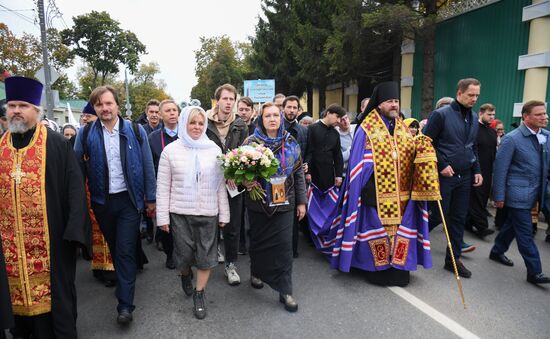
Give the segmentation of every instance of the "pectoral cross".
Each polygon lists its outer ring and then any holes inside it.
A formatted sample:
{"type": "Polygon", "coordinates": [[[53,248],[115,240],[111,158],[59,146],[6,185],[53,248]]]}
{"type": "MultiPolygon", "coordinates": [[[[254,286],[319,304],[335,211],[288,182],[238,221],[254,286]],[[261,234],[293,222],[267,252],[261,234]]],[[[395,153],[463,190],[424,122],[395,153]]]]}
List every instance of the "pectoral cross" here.
{"type": "Polygon", "coordinates": [[[9,175],[15,180],[17,186],[18,185],[21,183],[21,178],[25,177],[26,175],[26,173],[22,172],[21,169],[21,165],[22,164],[18,163],[16,165],[16,170],[9,175]]]}

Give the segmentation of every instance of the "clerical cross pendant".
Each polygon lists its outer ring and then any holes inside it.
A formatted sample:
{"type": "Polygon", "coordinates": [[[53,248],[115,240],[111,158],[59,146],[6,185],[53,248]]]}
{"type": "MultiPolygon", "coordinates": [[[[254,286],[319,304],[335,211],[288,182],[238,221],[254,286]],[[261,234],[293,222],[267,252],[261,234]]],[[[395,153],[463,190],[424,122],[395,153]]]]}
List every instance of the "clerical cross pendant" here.
{"type": "Polygon", "coordinates": [[[21,169],[21,164],[19,163],[17,164],[16,165],[16,170],[10,174],[13,179],[15,180],[17,186],[18,185],[21,183],[21,178],[25,177],[26,175],[26,173],[22,172],[21,169]]]}

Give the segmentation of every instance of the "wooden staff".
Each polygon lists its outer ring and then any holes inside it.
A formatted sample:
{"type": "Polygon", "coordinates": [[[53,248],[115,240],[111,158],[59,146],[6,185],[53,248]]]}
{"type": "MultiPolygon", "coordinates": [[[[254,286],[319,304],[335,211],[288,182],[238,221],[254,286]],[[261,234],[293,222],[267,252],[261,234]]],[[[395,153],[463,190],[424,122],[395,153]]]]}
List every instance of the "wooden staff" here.
{"type": "Polygon", "coordinates": [[[450,240],[445,218],[442,208],[440,200],[437,200],[438,205],[443,224],[444,231],[446,236],[448,248],[450,252],[451,257],[454,271],[459,291],[464,308],[466,309],[465,299],[462,287],[460,276],[459,276],[457,267],[453,251],[450,240]]]}

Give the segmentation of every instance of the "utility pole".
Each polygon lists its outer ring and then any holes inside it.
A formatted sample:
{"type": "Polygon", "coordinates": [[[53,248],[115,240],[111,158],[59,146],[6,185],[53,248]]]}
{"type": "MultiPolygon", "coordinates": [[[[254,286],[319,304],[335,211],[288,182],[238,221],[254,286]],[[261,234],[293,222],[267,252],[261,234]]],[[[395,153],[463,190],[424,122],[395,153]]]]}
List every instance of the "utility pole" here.
{"type": "Polygon", "coordinates": [[[126,110],[126,115],[128,119],[131,119],[131,115],[132,115],[130,99],[129,88],[128,84],[127,69],[125,65],[125,84],[126,102],[125,106],[126,110]]]}
{"type": "Polygon", "coordinates": [[[51,87],[51,70],[49,65],[48,56],[47,42],[46,27],[46,19],[44,9],[44,0],[37,0],[38,6],[38,12],[40,24],[41,36],[42,53],[44,70],[45,88],[46,106],[48,119],[53,120],[54,118],[54,104],[52,92],[51,87]]]}

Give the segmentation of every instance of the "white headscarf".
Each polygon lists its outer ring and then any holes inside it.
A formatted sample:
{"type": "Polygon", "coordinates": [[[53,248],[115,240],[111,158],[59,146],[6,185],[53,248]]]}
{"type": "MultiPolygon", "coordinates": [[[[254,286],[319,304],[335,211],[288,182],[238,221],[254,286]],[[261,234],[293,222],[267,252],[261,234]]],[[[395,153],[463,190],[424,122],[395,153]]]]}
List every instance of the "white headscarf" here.
{"type": "Polygon", "coordinates": [[[206,149],[212,147],[219,147],[206,136],[206,132],[208,125],[208,121],[207,116],[205,112],[201,107],[197,106],[186,106],[182,111],[179,118],[178,131],[178,136],[182,143],[187,147],[193,149],[206,149]],[[187,133],[187,126],[190,112],[194,109],[198,109],[201,113],[204,119],[204,129],[199,139],[195,140],[187,133]]]}
{"type": "Polygon", "coordinates": [[[200,167],[200,158],[199,154],[201,150],[207,149],[212,147],[217,148],[218,146],[206,136],[206,132],[208,124],[207,116],[205,112],[201,107],[195,106],[187,106],[182,111],[179,118],[178,131],[178,136],[180,140],[186,148],[190,149],[192,154],[191,158],[194,159],[193,171],[189,171],[189,175],[183,180],[195,191],[201,174],[200,167]],[[190,113],[194,109],[198,109],[200,112],[204,119],[204,129],[200,137],[196,140],[189,135],[187,131],[187,126],[190,113]]]}

